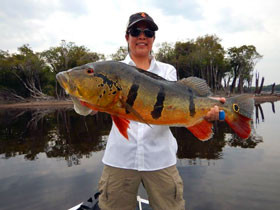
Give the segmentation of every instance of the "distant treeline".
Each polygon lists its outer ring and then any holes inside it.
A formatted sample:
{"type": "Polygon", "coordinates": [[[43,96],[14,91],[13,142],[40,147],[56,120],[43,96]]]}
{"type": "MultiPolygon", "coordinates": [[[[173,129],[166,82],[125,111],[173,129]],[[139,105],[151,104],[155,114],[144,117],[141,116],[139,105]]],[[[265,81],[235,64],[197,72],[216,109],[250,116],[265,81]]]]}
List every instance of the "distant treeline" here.
{"type": "MultiPolygon", "coordinates": [[[[268,86],[263,86],[262,88],[262,92],[271,92],[272,90],[272,86],[274,85],[266,85],[268,86]]],[[[274,91],[276,92],[280,92],[280,84],[276,85],[275,84],[274,91]]],[[[252,87],[251,90],[251,92],[255,92],[255,87],[252,87]]]]}
{"type": "MultiPolygon", "coordinates": [[[[63,40],[59,46],[52,47],[42,52],[34,52],[28,44],[19,47],[17,53],[11,53],[0,49],[0,97],[3,100],[14,99],[24,100],[28,98],[42,99],[59,98],[65,97],[64,91],[58,86],[55,75],[59,72],[87,63],[103,60],[120,60],[124,59],[128,52],[126,47],[121,46],[116,53],[106,56],[103,54],[92,52],[84,46],[78,46],[72,42],[67,42],[63,40]]],[[[154,55],[157,60],[172,64],[177,70],[178,79],[191,76],[196,76],[205,79],[214,92],[218,91],[235,92],[242,92],[252,86],[252,80],[255,65],[262,57],[253,45],[244,45],[240,47],[232,47],[225,50],[221,44],[221,40],[215,35],[206,35],[195,40],[191,40],[184,42],[177,42],[174,44],[165,42],[160,45],[157,51],[154,55]]]]}

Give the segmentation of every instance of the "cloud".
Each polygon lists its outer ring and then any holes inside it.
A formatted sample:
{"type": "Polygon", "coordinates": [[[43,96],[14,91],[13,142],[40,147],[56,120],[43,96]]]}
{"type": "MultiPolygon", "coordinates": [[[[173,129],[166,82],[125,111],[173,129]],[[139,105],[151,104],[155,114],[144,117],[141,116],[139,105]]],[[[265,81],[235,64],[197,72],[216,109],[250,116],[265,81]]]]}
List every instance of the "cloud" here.
{"type": "Polygon", "coordinates": [[[182,0],[174,1],[170,2],[170,0],[152,0],[151,3],[153,6],[160,9],[164,15],[173,16],[181,16],[185,18],[185,19],[194,20],[199,20],[203,18],[201,12],[201,8],[199,4],[194,0],[190,1],[186,1],[182,0]]]}
{"type": "Polygon", "coordinates": [[[268,69],[273,75],[273,80],[278,77],[277,70],[280,67],[277,61],[279,54],[277,50],[280,46],[279,38],[280,34],[280,15],[278,9],[280,6],[280,1],[275,0],[271,0],[264,2],[260,0],[250,1],[236,0],[232,1],[212,0],[179,0],[171,2],[166,0],[124,0],[120,1],[114,0],[98,1],[86,0],[1,0],[0,15],[0,49],[12,52],[24,44],[29,44],[34,51],[42,51],[54,46],[58,46],[62,39],[68,41],[74,42],[78,45],[84,45],[92,51],[108,55],[116,52],[119,46],[126,46],[126,42],[124,37],[125,29],[129,16],[134,13],[144,11],[151,15],[160,28],[156,35],[156,40],[155,45],[162,42],[168,42],[185,41],[209,34],[215,34],[222,39],[222,44],[225,48],[251,44],[255,46],[260,54],[264,54],[264,58],[257,64],[257,69],[268,69]]]}
{"type": "Polygon", "coordinates": [[[247,17],[243,15],[237,14],[230,8],[224,8],[219,12],[220,16],[219,20],[215,23],[215,26],[222,32],[233,33],[245,31],[250,31],[254,30],[255,31],[260,31],[264,30],[263,22],[258,18],[255,16],[247,16],[247,17]]]}

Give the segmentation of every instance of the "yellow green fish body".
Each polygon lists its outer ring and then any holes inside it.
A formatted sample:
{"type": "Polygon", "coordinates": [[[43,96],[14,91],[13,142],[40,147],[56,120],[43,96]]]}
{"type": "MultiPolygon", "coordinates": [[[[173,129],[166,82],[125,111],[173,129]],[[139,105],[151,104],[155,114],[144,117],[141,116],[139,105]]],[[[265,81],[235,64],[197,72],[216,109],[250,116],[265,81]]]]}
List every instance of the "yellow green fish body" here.
{"type": "Polygon", "coordinates": [[[109,61],[86,64],[58,74],[57,79],[66,92],[72,96],[77,112],[81,114],[88,114],[91,109],[111,114],[114,121],[122,134],[127,138],[126,130],[129,129],[129,120],[139,121],[147,124],[151,124],[187,127],[195,136],[201,140],[206,140],[212,137],[212,124],[204,119],[208,111],[215,105],[219,106],[226,114],[226,121],[241,138],[248,138],[251,131],[250,124],[250,120],[253,110],[253,101],[252,97],[245,95],[227,99],[227,102],[223,104],[221,102],[209,97],[211,93],[209,88],[204,80],[194,77],[187,78],[176,82],[172,81],[168,81],[154,74],[120,62],[109,61]]]}

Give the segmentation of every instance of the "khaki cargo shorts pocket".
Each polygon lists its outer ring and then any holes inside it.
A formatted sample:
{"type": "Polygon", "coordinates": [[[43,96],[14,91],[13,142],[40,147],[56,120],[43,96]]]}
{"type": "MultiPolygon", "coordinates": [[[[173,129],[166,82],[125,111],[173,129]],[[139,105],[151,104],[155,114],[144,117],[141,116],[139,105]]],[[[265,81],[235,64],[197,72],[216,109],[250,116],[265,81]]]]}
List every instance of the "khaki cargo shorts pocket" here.
{"type": "Polygon", "coordinates": [[[183,200],[183,182],[180,176],[176,176],[174,179],[175,189],[175,200],[179,201],[183,200]]]}
{"type": "Polygon", "coordinates": [[[103,174],[100,179],[98,185],[98,189],[101,194],[100,195],[99,199],[102,200],[107,201],[108,199],[108,188],[109,178],[109,174],[103,174]]]}

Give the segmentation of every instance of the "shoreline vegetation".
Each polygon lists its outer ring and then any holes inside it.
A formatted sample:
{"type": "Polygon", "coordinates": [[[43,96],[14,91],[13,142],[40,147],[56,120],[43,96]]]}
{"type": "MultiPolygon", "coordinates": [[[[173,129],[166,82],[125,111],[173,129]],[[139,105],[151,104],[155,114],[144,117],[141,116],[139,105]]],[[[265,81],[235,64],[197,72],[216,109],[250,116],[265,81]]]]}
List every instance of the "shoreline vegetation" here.
{"type": "MultiPolygon", "coordinates": [[[[5,101],[0,101],[0,109],[30,109],[39,108],[44,109],[44,108],[48,109],[67,108],[72,108],[73,104],[72,100],[70,99],[62,99],[60,100],[40,100],[36,101],[34,100],[21,102],[15,101],[10,101],[7,103],[3,102],[5,101]]],[[[266,94],[254,95],[252,94],[255,100],[255,104],[259,104],[267,102],[272,102],[279,101],[280,99],[280,94],[276,94],[270,95],[272,94],[266,94]]]]}
{"type": "MultiPolygon", "coordinates": [[[[41,52],[34,52],[28,44],[19,47],[17,53],[11,53],[0,49],[0,110],[7,109],[56,109],[73,108],[72,101],[67,96],[56,80],[56,73],[92,62],[111,60],[119,61],[124,60],[128,53],[127,47],[120,46],[117,52],[107,57],[103,54],[92,52],[84,46],[79,46],[72,42],[67,42],[63,39],[60,45],[41,52]]],[[[159,46],[158,52],[154,53],[155,58],[159,61],[173,65],[177,71],[177,80],[191,76],[203,78],[216,96],[231,96],[244,93],[250,94],[255,97],[256,105],[266,102],[271,102],[280,100],[280,84],[272,84],[267,86],[263,86],[265,77],[260,78],[259,72],[255,72],[255,87],[253,87],[253,78],[255,65],[263,56],[257,52],[256,46],[250,45],[243,45],[240,47],[231,47],[226,50],[221,44],[221,39],[215,35],[205,35],[194,40],[190,40],[186,42],[169,43],[165,42],[159,46]]]]}

